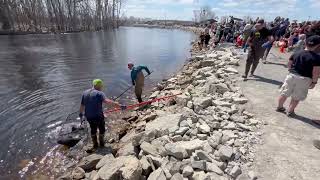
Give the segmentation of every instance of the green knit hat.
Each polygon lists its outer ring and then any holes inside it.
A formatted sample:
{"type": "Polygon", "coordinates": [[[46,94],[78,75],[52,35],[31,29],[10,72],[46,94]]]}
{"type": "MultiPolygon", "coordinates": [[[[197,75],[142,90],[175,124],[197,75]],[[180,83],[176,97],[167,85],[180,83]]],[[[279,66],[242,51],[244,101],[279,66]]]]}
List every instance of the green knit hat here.
{"type": "Polygon", "coordinates": [[[93,86],[95,86],[102,87],[103,85],[103,81],[100,79],[94,79],[92,82],[93,86]]]}

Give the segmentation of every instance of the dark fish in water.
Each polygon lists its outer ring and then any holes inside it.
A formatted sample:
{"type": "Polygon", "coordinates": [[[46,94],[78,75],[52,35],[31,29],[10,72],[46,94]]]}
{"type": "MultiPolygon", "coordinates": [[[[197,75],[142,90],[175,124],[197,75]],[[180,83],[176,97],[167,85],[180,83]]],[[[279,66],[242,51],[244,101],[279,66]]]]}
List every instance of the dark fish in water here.
{"type": "Polygon", "coordinates": [[[76,145],[85,135],[86,132],[84,127],[78,123],[71,123],[63,125],[59,134],[59,136],[57,140],[57,143],[63,145],[70,147],[72,147],[76,145]]]}
{"type": "Polygon", "coordinates": [[[65,146],[71,147],[75,146],[81,139],[80,137],[75,137],[69,136],[67,137],[62,137],[59,139],[58,139],[57,143],[63,145],[67,145],[65,146]]]}

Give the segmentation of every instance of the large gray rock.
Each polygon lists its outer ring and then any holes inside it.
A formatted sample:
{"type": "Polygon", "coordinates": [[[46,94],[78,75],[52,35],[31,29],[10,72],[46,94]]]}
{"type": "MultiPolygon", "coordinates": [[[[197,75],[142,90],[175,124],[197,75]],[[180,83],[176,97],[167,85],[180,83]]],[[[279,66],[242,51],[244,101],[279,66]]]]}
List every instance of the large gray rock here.
{"type": "Polygon", "coordinates": [[[210,157],[208,153],[202,150],[196,150],[195,152],[195,156],[197,156],[200,160],[204,160],[210,162],[212,162],[212,158],[210,157]]]}
{"type": "Polygon", "coordinates": [[[128,143],[126,144],[121,148],[117,151],[117,155],[115,156],[127,156],[132,155],[136,156],[139,153],[138,148],[131,143],[128,143]]]}
{"type": "Polygon", "coordinates": [[[82,168],[85,172],[91,171],[95,169],[97,164],[103,157],[102,155],[96,154],[92,154],[88,156],[83,158],[78,165],[78,167],[82,168]]]}
{"type": "Polygon", "coordinates": [[[142,167],[140,161],[136,158],[132,156],[128,156],[130,157],[126,159],[124,163],[124,166],[120,168],[121,178],[124,180],[133,180],[140,179],[142,172],[142,167]]]}
{"type": "Polygon", "coordinates": [[[158,130],[159,134],[156,136],[160,136],[159,137],[167,134],[168,132],[169,134],[169,129],[173,126],[178,126],[182,116],[182,114],[169,114],[171,115],[162,116],[155,119],[155,120],[148,123],[147,124],[145,130],[146,131],[150,131],[154,129],[158,130]]]}
{"type": "Polygon", "coordinates": [[[174,145],[181,148],[186,150],[188,154],[188,156],[191,156],[194,151],[202,148],[203,145],[205,141],[204,141],[197,139],[193,139],[195,140],[187,141],[182,141],[174,143],[174,145]]]}
{"type": "Polygon", "coordinates": [[[240,104],[244,104],[248,102],[248,99],[239,97],[233,97],[232,99],[234,103],[240,104]]]}
{"type": "Polygon", "coordinates": [[[203,67],[209,67],[214,66],[215,62],[215,60],[202,60],[204,61],[200,61],[200,66],[203,67]]]}
{"type": "Polygon", "coordinates": [[[199,98],[194,98],[194,102],[193,103],[196,111],[197,108],[198,110],[207,108],[208,107],[211,105],[212,105],[212,101],[211,97],[197,97],[199,98]]]}
{"type": "Polygon", "coordinates": [[[238,177],[242,172],[240,167],[237,165],[236,165],[231,169],[230,174],[233,178],[234,178],[238,177]]]}
{"type": "Polygon", "coordinates": [[[182,171],[183,177],[187,177],[191,176],[194,172],[193,168],[192,167],[188,165],[189,166],[185,166],[183,169],[183,173],[182,171]]]}
{"type": "Polygon", "coordinates": [[[151,165],[148,161],[146,156],[143,156],[140,160],[141,165],[142,169],[142,174],[146,176],[149,176],[150,172],[151,174],[152,169],[151,165]]]}
{"type": "Polygon", "coordinates": [[[198,128],[199,131],[205,134],[210,133],[210,128],[206,123],[202,123],[204,124],[201,124],[198,128]]]}
{"type": "Polygon", "coordinates": [[[71,178],[74,180],[79,180],[84,178],[85,176],[85,171],[81,168],[80,167],[76,167],[72,172],[71,174],[71,178]]]}
{"type": "Polygon", "coordinates": [[[236,73],[237,75],[238,72],[235,68],[229,67],[223,70],[228,73],[236,73]]]}
{"type": "Polygon", "coordinates": [[[223,175],[223,171],[214,163],[207,162],[206,165],[206,171],[209,172],[213,172],[219,175],[223,175]]]}
{"type": "Polygon", "coordinates": [[[140,179],[142,172],[142,167],[140,162],[136,157],[132,156],[122,156],[113,160],[101,168],[98,172],[94,179],[95,180],[111,180],[115,179],[132,180],[140,179]]]}
{"type": "Polygon", "coordinates": [[[220,158],[222,161],[226,161],[230,160],[233,154],[233,150],[232,147],[228,146],[223,146],[218,150],[218,154],[220,158]]]}
{"type": "Polygon", "coordinates": [[[108,154],[104,156],[103,157],[98,163],[97,162],[96,169],[99,169],[110,162],[111,162],[115,159],[113,155],[114,154],[108,154]]]}
{"type": "Polygon", "coordinates": [[[229,89],[227,85],[222,83],[218,84],[215,85],[216,89],[216,92],[222,94],[223,94],[228,91],[229,91],[229,89]]]}
{"type": "Polygon", "coordinates": [[[168,155],[174,156],[175,158],[183,160],[181,159],[183,159],[187,157],[188,157],[187,151],[182,147],[176,145],[176,143],[169,143],[165,145],[165,149],[167,150],[168,155]]]}
{"type": "Polygon", "coordinates": [[[209,176],[203,171],[198,171],[194,172],[193,176],[189,179],[193,180],[211,180],[209,176]]]}
{"type": "Polygon", "coordinates": [[[154,156],[158,156],[160,155],[156,148],[156,147],[151,144],[147,142],[143,142],[140,146],[140,147],[143,151],[145,154],[150,154],[154,156]]]}
{"type": "Polygon", "coordinates": [[[160,168],[156,169],[158,170],[153,171],[150,175],[147,180],[167,180],[167,179],[162,169],[160,168]]]}
{"type": "Polygon", "coordinates": [[[209,139],[208,137],[208,142],[211,147],[216,148],[221,142],[222,137],[222,133],[218,132],[216,133],[214,133],[209,139]]]}
{"type": "Polygon", "coordinates": [[[183,176],[179,173],[177,173],[173,175],[170,180],[184,180],[183,176]]]}
{"type": "Polygon", "coordinates": [[[182,95],[178,95],[176,98],[176,101],[179,106],[183,106],[183,107],[187,106],[187,102],[191,100],[191,97],[183,94],[182,95]]]}
{"type": "Polygon", "coordinates": [[[132,141],[132,145],[134,146],[138,146],[143,142],[145,141],[145,136],[146,138],[145,132],[141,132],[141,133],[136,134],[135,133],[131,139],[132,141]]]}
{"type": "Polygon", "coordinates": [[[183,136],[189,129],[188,127],[180,127],[176,132],[175,130],[175,135],[179,135],[183,136]]]}
{"type": "Polygon", "coordinates": [[[154,120],[157,116],[157,114],[153,113],[150,114],[142,118],[142,121],[144,121],[148,122],[154,120]]]}

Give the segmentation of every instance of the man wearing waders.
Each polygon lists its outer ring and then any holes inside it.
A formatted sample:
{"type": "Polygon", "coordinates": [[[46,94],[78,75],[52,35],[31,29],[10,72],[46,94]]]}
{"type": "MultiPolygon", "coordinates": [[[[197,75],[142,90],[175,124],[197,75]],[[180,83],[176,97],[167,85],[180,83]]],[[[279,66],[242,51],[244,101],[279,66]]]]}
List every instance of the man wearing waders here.
{"type": "Polygon", "coordinates": [[[79,116],[81,120],[82,119],[84,115],[85,116],[90,126],[92,142],[93,142],[93,146],[92,150],[96,149],[98,146],[97,130],[99,129],[99,143],[102,148],[104,145],[105,122],[104,119],[103,107],[102,105],[103,103],[108,104],[113,104],[119,107],[123,110],[125,110],[127,106],[122,105],[107,98],[106,97],[104,93],[102,92],[103,84],[102,80],[98,79],[96,79],[92,82],[93,86],[92,88],[87,90],[83,92],[80,108],[80,112],[79,116]]]}
{"type": "Polygon", "coordinates": [[[259,61],[263,56],[266,48],[271,48],[272,46],[273,41],[273,37],[270,31],[265,27],[263,19],[259,19],[261,20],[258,20],[247,41],[247,45],[248,44],[250,48],[249,49],[247,58],[246,62],[245,73],[242,77],[246,80],[250,70],[251,68],[250,76],[253,76],[256,69],[259,63],[259,61]]]}
{"type": "Polygon", "coordinates": [[[135,67],[133,63],[128,63],[128,69],[131,70],[131,75],[132,85],[136,86],[135,87],[135,93],[139,103],[143,102],[142,99],[142,92],[144,84],[144,75],[142,71],[143,70],[144,70],[149,74],[151,74],[149,70],[146,66],[139,66],[135,67]]]}

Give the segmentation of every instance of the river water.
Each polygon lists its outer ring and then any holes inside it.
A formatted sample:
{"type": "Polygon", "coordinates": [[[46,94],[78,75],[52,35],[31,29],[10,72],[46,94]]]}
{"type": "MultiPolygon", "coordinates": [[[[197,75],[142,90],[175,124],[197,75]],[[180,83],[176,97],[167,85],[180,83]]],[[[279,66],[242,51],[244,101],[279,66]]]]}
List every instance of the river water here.
{"type": "MultiPolygon", "coordinates": [[[[156,29],[123,27],[116,30],[101,32],[87,32],[71,34],[51,35],[0,36],[0,144],[0,177],[22,177],[17,173],[28,165],[32,166],[35,161],[43,156],[56,145],[55,141],[48,138],[49,134],[63,122],[68,114],[77,110],[80,102],[81,93],[86,89],[90,88],[92,79],[101,78],[106,86],[104,91],[108,97],[117,96],[131,84],[129,71],[126,66],[129,61],[138,64],[143,64],[149,67],[154,73],[146,79],[146,86],[151,87],[164,78],[168,77],[182,67],[186,59],[189,55],[190,43],[195,37],[192,33],[176,30],[156,29]]],[[[119,102],[129,102],[124,98],[133,94],[130,90],[119,102]]]]}

